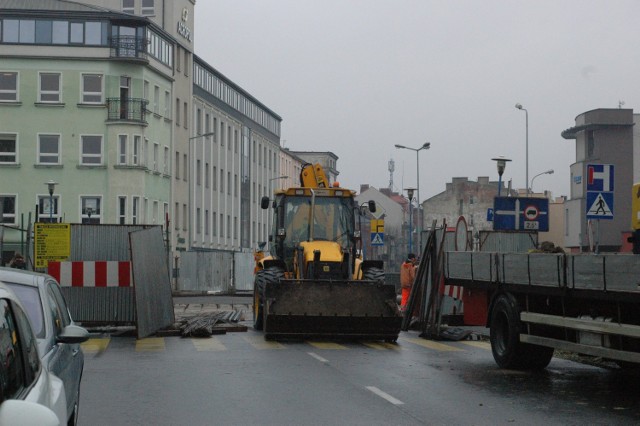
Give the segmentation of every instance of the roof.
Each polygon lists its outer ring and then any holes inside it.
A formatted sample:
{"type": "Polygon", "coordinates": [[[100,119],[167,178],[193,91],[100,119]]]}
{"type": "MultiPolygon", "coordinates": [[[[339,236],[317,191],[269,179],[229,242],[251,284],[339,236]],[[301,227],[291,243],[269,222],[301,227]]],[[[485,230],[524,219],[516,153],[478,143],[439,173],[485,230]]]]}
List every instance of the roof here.
{"type": "Polygon", "coordinates": [[[51,11],[89,12],[92,11],[109,11],[109,9],[100,7],[77,3],[72,1],[60,0],[0,0],[0,9],[24,10],[51,11]]]}

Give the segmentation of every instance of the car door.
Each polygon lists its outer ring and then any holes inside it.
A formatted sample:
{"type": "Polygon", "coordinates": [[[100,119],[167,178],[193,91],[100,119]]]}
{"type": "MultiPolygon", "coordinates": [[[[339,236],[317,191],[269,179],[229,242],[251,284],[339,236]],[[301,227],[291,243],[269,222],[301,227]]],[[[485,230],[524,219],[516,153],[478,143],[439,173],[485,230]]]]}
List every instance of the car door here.
{"type": "MultiPolygon", "coordinates": [[[[58,342],[54,341],[47,361],[50,371],[59,377],[64,382],[65,392],[67,396],[68,413],[72,413],[75,405],[79,396],[79,389],[83,366],[84,361],[82,352],[79,344],[73,344],[58,342]]],[[[46,296],[49,312],[54,330],[54,336],[58,336],[66,326],[72,323],[67,306],[56,282],[52,280],[47,280],[45,286],[46,296]]]]}

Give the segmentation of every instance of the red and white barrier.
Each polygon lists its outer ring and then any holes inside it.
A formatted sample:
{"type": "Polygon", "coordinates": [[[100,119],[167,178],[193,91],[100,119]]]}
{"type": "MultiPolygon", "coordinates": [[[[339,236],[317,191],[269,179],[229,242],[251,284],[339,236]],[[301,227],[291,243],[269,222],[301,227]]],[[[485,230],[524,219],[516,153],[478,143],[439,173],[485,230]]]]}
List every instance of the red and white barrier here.
{"type": "Polygon", "coordinates": [[[70,287],[129,287],[133,286],[131,263],[127,261],[76,261],[72,262],[49,262],[48,267],[48,273],[52,276],[59,282],[61,286],[70,287]]]}
{"type": "Polygon", "coordinates": [[[449,296],[453,298],[458,300],[462,300],[464,289],[464,287],[459,286],[445,285],[443,294],[446,296],[449,296]]]}

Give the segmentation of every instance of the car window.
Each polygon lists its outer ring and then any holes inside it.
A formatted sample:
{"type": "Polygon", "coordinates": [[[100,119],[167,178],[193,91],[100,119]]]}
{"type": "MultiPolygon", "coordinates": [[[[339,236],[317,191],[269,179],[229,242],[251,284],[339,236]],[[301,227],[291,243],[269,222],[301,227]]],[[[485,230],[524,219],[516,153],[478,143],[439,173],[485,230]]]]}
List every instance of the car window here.
{"type": "Polygon", "coordinates": [[[17,283],[5,282],[6,285],[11,288],[21,302],[25,309],[34,333],[39,338],[44,338],[46,333],[44,319],[42,304],[38,290],[36,287],[22,285],[17,283]]]}
{"type": "Polygon", "coordinates": [[[65,300],[60,290],[59,285],[55,282],[49,281],[48,286],[59,308],[64,327],[71,324],[72,320],[65,300]]]}
{"type": "Polygon", "coordinates": [[[19,398],[24,391],[29,388],[36,379],[40,369],[40,362],[37,347],[37,343],[26,315],[19,306],[4,299],[0,299],[0,403],[6,399],[19,398]]]}
{"type": "Polygon", "coordinates": [[[51,317],[54,328],[54,332],[56,336],[60,334],[64,326],[64,323],[60,308],[55,300],[55,296],[52,292],[50,287],[47,288],[46,304],[49,312],[48,312],[51,317]]]}

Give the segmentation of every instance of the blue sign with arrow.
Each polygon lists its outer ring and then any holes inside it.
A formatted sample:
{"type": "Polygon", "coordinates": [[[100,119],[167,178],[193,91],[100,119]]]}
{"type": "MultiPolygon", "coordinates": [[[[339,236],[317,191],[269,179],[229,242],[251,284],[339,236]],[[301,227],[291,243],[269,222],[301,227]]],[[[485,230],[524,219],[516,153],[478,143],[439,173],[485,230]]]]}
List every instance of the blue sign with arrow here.
{"type": "Polygon", "coordinates": [[[548,232],[549,228],[548,199],[546,198],[520,197],[496,197],[494,200],[493,230],[537,231],[548,232]]]}

